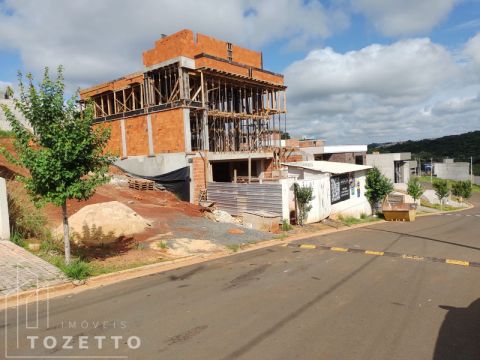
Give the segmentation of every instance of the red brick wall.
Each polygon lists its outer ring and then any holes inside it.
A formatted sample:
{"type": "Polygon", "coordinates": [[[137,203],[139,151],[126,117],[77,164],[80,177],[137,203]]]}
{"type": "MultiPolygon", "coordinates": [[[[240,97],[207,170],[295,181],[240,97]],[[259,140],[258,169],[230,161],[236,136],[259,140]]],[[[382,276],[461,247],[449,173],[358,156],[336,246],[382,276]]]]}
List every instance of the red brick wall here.
{"type": "Polygon", "coordinates": [[[111,154],[119,157],[122,155],[121,150],[122,147],[121,142],[121,130],[119,121],[114,121],[112,122],[99,123],[92,126],[95,128],[110,128],[110,138],[108,142],[106,147],[106,151],[111,154]]]}
{"type": "MultiPolygon", "coordinates": [[[[203,53],[222,58],[228,61],[227,42],[199,33],[196,34],[196,44],[194,32],[190,30],[182,30],[164,38],[157,40],[153,49],[148,50],[143,53],[143,59],[144,65],[148,67],[179,56],[184,56],[192,58],[196,55],[203,53]]],[[[261,52],[256,51],[240,47],[236,45],[232,45],[233,54],[233,60],[249,66],[261,68],[261,52]]]]}
{"type": "Polygon", "coordinates": [[[148,155],[148,133],[146,117],[145,114],[141,116],[135,117],[125,119],[126,140],[127,146],[127,156],[131,156],[148,155]]]}
{"type": "Polygon", "coordinates": [[[181,108],[171,110],[154,113],[151,114],[152,129],[154,149],[154,153],[182,152],[185,151],[184,129],[183,116],[183,109],[181,108]]]}
{"type": "Polygon", "coordinates": [[[199,198],[200,194],[200,190],[206,189],[205,166],[204,159],[200,157],[196,157],[192,159],[193,171],[192,178],[194,182],[193,199],[193,203],[198,203],[199,198]]]}

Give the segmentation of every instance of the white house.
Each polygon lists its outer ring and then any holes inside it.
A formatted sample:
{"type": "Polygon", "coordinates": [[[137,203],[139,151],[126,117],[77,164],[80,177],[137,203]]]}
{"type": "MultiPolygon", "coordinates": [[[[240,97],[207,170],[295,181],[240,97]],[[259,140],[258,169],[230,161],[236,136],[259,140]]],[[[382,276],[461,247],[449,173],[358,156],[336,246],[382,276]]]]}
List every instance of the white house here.
{"type": "MultiPolygon", "coordinates": [[[[295,182],[302,186],[309,186],[313,188],[313,192],[314,198],[311,203],[312,206],[305,223],[312,223],[320,221],[334,214],[340,214],[344,216],[349,216],[360,217],[361,214],[371,215],[371,207],[365,195],[365,189],[366,175],[371,166],[325,161],[301,161],[299,162],[291,162],[282,164],[288,168],[288,172],[291,194],[290,199],[293,199],[293,183],[295,182]]],[[[294,201],[289,201],[289,210],[292,211],[295,205],[294,201]]]]}

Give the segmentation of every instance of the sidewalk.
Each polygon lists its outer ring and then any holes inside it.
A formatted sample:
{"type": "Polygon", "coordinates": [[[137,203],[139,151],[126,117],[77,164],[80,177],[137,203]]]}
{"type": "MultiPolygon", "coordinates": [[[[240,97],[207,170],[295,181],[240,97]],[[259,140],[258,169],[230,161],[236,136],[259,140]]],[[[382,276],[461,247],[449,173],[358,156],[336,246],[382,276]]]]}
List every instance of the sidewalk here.
{"type": "Polygon", "coordinates": [[[30,253],[26,250],[9,241],[0,240],[0,295],[5,295],[12,294],[18,291],[45,287],[65,282],[68,280],[59,269],[40,258],[30,253]]]}

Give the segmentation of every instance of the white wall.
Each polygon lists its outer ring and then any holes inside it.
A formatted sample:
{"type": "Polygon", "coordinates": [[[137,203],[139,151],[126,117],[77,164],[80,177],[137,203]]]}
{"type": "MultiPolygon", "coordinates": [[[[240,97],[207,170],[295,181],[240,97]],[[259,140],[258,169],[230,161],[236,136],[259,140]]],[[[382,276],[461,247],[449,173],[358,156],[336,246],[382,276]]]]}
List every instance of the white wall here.
{"type": "Polygon", "coordinates": [[[348,216],[359,217],[363,214],[370,215],[372,214],[372,210],[370,204],[365,196],[366,171],[355,172],[355,193],[352,195],[350,192],[350,199],[343,201],[337,203],[332,205],[331,214],[340,214],[343,216],[348,216]],[[357,182],[359,182],[360,196],[358,196],[357,191],[357,182]]]}
{"type": "Polygon", "coordinates": [[[8,207],[6,187],[6,183],[5,179],[0,177],[0,240],[9,240],[10,236],[10,229],[9,220],[8,207]]]}
{"type": "Polygon", "coordinates": [[[362,213],[370,216],[372,212],[371,207],[365,195],[365,187],[367,170],[355,172],[355,194],[350,193],[350,199],[331,205],[330,184],[330,174],[312,171],[308,169],[289,167],[289,175],[294,177],[281,180],[282,185],[283,203],[282,215],[284,219],[289,219],[289,213],[295,209],[293,185],[296,181],[301,186],[312,186],[314,199],[309,203],[312,207],[305,221],[306,224],[318,222],[334,214],[346,216],[360,217],[362,213]],[[357,182],[359,182],[360,196],[357,193],[357,182]]]}
{"type": "Polygon", "coordinates": [[[470,173],[469,175],[470,168],[470,164],[467,162],[446,162],[442,163],[434,163],[434,173],[437,177],[442,179],[461,180],[470,180],[470,173]]]}

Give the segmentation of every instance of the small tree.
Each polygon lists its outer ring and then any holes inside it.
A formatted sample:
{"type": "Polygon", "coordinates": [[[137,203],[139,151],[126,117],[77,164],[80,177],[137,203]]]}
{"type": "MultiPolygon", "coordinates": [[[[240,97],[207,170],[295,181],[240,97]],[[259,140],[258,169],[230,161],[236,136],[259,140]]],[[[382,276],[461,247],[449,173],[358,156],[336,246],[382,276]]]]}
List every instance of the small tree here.
{"type": "Polygon", "coordinates": [[[415,202],[423,195],[424,191],[424,190],[418,178],[417,177],[413,177],[408,181],[407,188],[407,193],[413,198],[415,202]]]}
{"type": "Polygon", "coordinates": [[[64,237],[65,263],[70,263],[70,245],[67,206],[67,199],[85,200],[92,196],[96,187],[108,180],[106,173],[113,159],[103,152],[109,138],[109,129],[92,129],[92,123],[94,116],[92,104],[88,104],[83,113],[78,106],[78,93],[65,103],[64,99],[63,68],[59,66],[55,82],[50,79],[48,68],[45,69],[43,81],[36,88],[31,74],[27,74],[28,86],[24,87],[22,74],[19,72],[19,81],[20,99],[15,101],[16,108],[21,112],[33,130],[33,132],[23,125],[6,106],[1,106],[15,136],[16,158],[4,149],[2,153],[11,161],[28,169],[29,176],[20,178],[34,202],[38,207],[48,202],[62,207],[64,237]]]}
{"type": "Polygon", "coordinates": [[[378,168],[374,167],[368,173],[366,179],[366,192],[365,194],[371,205],[374,213],[376,214],[379,203],[383,202],[383,201],[389,193],[393,191],[393,185],[390,179],[383,175],[378,168]]]}
{"type": "Polygon", "coordinates": [[[298,217],[299,224],[303,227],[304,221],[308,215],[308,214],[312,207],[309,203],[314,199],[313,193],[313,189],[308,186],[301,186],[296,183],[294,185],[294,189],[299,212],[298,217]]]}
{"type": "Polygon", "coordinates": [[[450,192],[450,191],[447,180],[441,179],[436,179],[433,183],[433,187],[434,189],[436,194],[440,201],[441,209],[443,209],[443,206],[445,198],[447,198],[450,192]]]}
{"type": "Polygon", "coordinates": [[[458,181],[453,183],[452,186],[452,194],[459,197],[464,198],[468,198],[471,196],[472,192],[472,183],[468,180],[466,181],[458,181]]]}

